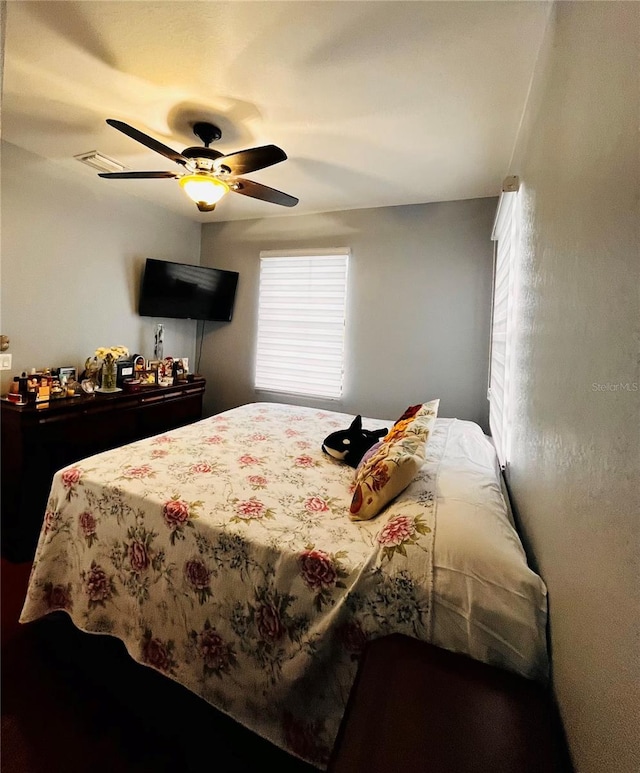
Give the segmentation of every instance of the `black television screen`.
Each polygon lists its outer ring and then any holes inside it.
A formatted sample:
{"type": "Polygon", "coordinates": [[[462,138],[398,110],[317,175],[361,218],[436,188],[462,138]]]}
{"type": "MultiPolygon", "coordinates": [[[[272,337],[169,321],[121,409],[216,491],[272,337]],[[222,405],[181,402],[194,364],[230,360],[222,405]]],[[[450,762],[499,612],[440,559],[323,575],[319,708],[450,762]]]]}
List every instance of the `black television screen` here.
{"type": "Polygon", "coordinates": [[[139,301],[139,315],[146,316],[216,321],[230,321],[232,317],[239,274],[236,272],[207,267],[172,262],[147,258],[141,285],[139,301]]]}

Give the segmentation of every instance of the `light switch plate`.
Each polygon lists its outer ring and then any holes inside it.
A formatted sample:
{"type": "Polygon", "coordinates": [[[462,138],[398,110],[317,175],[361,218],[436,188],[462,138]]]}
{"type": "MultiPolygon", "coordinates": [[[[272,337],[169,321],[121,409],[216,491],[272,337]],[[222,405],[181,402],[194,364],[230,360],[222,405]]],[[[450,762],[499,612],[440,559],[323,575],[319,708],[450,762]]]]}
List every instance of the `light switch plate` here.
{"type": "Polygon", "coordinates": [[[12,354],[0,354],[0,370],[4,371],[5,370],[12,370],[12,354]]]}

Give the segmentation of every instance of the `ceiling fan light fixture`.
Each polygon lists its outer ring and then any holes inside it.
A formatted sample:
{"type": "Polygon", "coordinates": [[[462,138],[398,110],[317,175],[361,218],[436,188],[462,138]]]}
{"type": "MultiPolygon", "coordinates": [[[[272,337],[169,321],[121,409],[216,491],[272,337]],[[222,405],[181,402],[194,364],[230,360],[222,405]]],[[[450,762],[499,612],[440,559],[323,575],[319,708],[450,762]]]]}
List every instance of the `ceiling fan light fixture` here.
{"type": "Polygon", "coordinates": [[[196,205],[199,211],[204,212],[210,212],[215,210],[216,204],[207,204],[203,202],[196,202],[196,205]]]}
{"type": "Polygon", "coordinates": [[[190,199],[197,204],[200,211],[212,211],[216,203],[229,191],[229,187],[225,182],[207,174],[198,173],[190,175],[187,175],[180,178],[179,183],[182,188],[190,199]]]}

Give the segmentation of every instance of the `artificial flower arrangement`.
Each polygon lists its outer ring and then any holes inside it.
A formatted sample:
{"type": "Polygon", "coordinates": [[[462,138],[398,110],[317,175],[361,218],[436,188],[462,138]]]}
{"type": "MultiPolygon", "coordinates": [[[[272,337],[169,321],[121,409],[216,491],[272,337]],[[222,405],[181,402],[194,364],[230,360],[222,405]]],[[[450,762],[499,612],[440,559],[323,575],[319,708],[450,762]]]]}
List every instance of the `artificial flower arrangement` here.
{"type": "Polygon", "coordinates": [[[99,360],[105,361],[108,358],[115,360],[129,355],[129,351],[127,347],[120,345],[119,346],[107,347],[101,347],[95,350],[95,357],[99,360]]]}
{"type": "Polygon", "coordinates": [[[93,387],[88,388],[83,384],[84,391],[92,391],[100,379],[102,384],[101,391],[119,391],[116,387],[116,362],[119,358],[129,356],[129,351],[127,347],[120,345],[109,347],[100,347],[96,349],[93,358],[86,358],[84,376],[87,382],[92,382],[93,387]]]}

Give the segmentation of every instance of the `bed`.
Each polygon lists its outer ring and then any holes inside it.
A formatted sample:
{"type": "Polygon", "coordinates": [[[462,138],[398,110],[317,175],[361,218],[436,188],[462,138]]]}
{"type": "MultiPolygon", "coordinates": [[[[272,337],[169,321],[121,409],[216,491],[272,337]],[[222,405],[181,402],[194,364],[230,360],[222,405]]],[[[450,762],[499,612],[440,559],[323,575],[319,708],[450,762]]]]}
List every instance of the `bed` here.
{"type": "MultiPolygon", "coordinates": [[[[133,659],[167,675],[270,742],[319,768],[325,768],[356,673],[359,655],[368,640],[399,632],[542,681],[547,678],[546,590],[542,579],[529,568],[502,491],[495,451],[480,427],[472,422],[438,418],[428,440],[424,462],[408,487],[373,519],[355,522],[348,515],[354,492],[354,470],[322,452],[322,440],[333,431],[350,426],[352,415],[276,403],[251,403],[181,428],[82,460],[57,472],[54,478],[20,622],[26,623],[63,609],[80,630],[114,636],[122,641],[133,659]]],[[[363,426],[373,430],[394,422],[364,418],[363,426]]]]}

